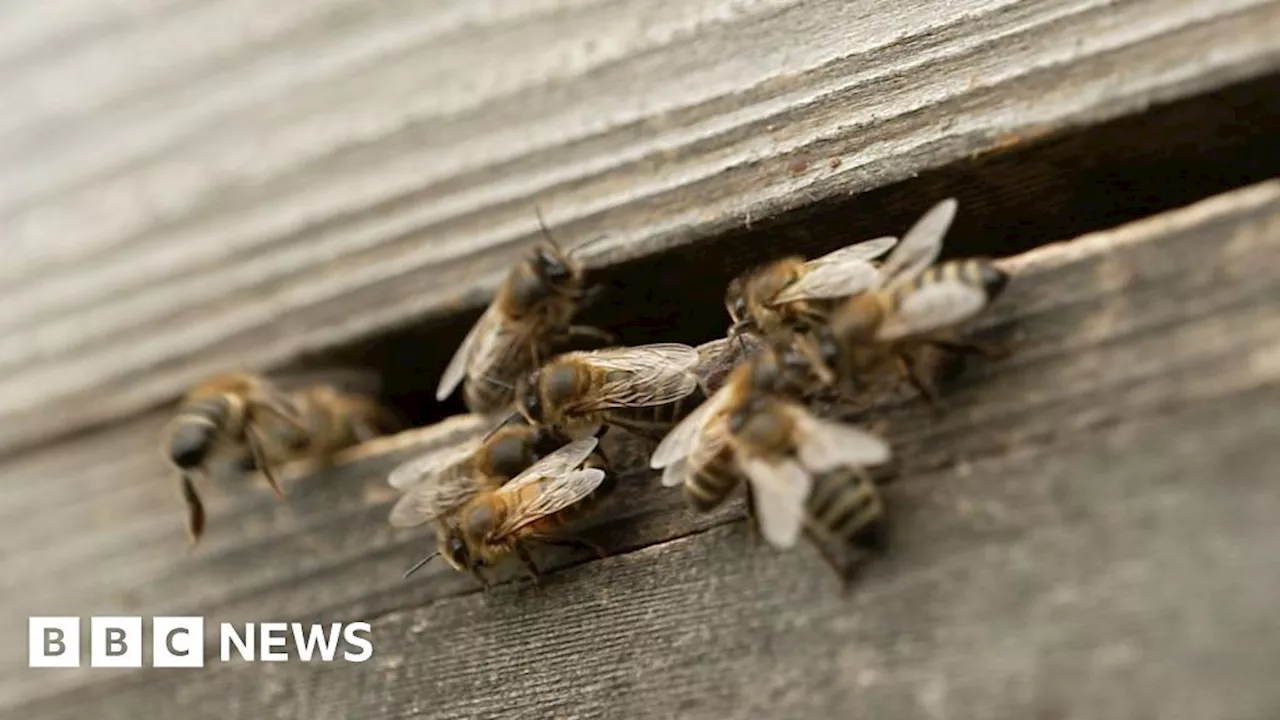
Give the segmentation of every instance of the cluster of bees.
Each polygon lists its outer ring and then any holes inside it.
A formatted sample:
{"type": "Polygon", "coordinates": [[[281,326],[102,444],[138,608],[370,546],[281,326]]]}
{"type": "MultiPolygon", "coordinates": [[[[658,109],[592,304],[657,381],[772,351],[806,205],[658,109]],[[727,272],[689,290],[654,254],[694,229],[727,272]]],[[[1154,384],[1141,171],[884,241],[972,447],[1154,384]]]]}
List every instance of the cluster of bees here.
{"type": "MultiPolygon", "coordinates": [[[[617,471],[599,440],[613,428],[648,442],[650,467],[660,471],[663,486],[681,487],[690,507],[705,513],[719,506],[740,486],[745,488],[753,531],[777,548],[791,548],[804,533],[847,580],[847,573],[829,548],[875,549],[880,539],[884,506],[867,470],[891,460],[891,446],[874,432],[814,414],[811,401],[819,396],[856,395],[877,378],[898,375],[935,403],[935,388],[920,359],[927,348],[989,356],[999,350],[957,338],[956,327],[978,314],[1003,291],[1009,276],[988,260],[971,259],[935,264],[958,205],[949,198],[930,208],[903,236],[865,240],[815,259],[786,257],[731,281],[724,301],[732,323],[721,342],[741,348],[736,364],[717,388],[700,369],[700,349],[672,342],[617,348],[608,332],[572,323],[592,295],[582,262],[559,246],[542,224],[544,238],[506,277],[486,311],[461,343],[439,382],[436,399],[446,399],[460,387],[468,409],[490,420],[490,432],[445,458],[433,454],[412,459],[393,470],[387,481],[403,493],[388,517],[397,528],[435,524],[437,547],[405,576],[437,557],[490,587],[487,570],[514,556],[536,582],[539,572],[529,548],[534,543],[585,547],[603,556],[604,550],[568,531],[616,488],[617,471]],[[594,338],[604,346],[594,350],[564,350],[573,337],[594,338]]],[[[320,459],[395,427],[393,418],[364,394],[330,381],[288,392],[257,376],[235,375],[215,379],[192,392],[167,433],[169,456],[181,473],[193,538],[203,529],[203,512],[192,481],[215,450],[231,448],[245,468],[259,468],[275,489],[271,463],[303,456],[320,459]]]]}

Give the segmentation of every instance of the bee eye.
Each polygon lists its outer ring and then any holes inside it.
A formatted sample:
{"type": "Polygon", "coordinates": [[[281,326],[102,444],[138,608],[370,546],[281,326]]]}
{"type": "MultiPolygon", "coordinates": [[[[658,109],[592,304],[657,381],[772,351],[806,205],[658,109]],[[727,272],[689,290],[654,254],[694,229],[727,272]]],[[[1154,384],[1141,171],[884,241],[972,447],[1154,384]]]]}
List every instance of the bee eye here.
{"type": "Polygon", "coordinates": [[[536,374],[530,380],[523,392],[521,399],[521,406],[524,411],[525,416],[532,422],[536,423],[542,421],[542,411],[537,387],[538,384],[536,374]]]}
{"type": "Polygon", "coordinates": [[[203,463],[205,456],[210,448],[213,431],[211,426],[200,424],[183,424],[175,430],[170,443],[170,457],[177,467],[186,469],[195,467],[203,463]]]}
{"type": "Polygon", "coordinates": [[[462,540],[458,537],[452,537],[449,541],[449,546],[450,552],[456,556],[460,555],[465,550],[465,546],[462,540]]]}

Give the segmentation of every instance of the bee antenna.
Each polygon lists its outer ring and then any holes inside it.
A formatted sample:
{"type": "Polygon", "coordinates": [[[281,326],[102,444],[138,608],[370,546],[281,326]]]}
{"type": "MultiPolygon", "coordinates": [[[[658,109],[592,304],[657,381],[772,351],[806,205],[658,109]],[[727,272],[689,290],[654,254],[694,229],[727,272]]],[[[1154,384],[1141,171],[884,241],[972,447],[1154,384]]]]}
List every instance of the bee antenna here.
{"type": "Polygon", "coordinates": [[[411,575],[426,565],[426,564],[439,555],[438,550],[428,555],[404,573],[403,578],[407,579],[411,575]]]}
{"type": "Polygon", "coordinates": [[[518,412],[513,411],[503,418],[500,422],[495,424],[481,439],[481,443],[485,442],[499,430],[506,426],[510,422],[521,417],[518,412]]]}
{"type": "Polygon", "coordinates": [[[549,229],[539,205],[535,205],[534,208],[540,229],[544,237],[553,245],[557,248],[561,246],[554,237],[549,229]]]}
{"type": "Polygon", "coordinates": [[[585,249],[599,243],[604,240],[608,239],[608,235],[602,235],[586,242],[573,248],[569,252],[570,257],[576,257],[576,255],[585,249]]]}

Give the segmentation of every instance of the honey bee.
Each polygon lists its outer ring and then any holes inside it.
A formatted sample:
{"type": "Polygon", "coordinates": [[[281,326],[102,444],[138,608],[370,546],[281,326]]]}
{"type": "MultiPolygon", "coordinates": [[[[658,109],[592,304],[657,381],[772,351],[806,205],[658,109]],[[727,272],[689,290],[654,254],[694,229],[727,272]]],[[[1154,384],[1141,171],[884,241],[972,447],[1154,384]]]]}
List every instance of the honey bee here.
{"type": "Polygon", "coordinates": [[[395,468],[388,477],[389,485],[405,492],[389,513],[389,523],[396,527],[413,527],[452,514],[479,491],[497,489],[532,465],[538,458],[549,454],[566,442],[546,428],[531,426],[518,415],[508,419],[480,440],[466,446],[444,458],[431,454],[412,459],[395,468]]]}
{"type": "Polygon", "coordinates": [[[518,377],[539,366],[554,346],[575,335],[611,341],[611,335],[595,328],[571,324],[572,318],[590,299],[592,292],[584,286],[584,266],[554,240],[538,212],[538,221],[544,237],[527,257],[511,269],[486,310],[461,343],[441,377],[435,398],[442,402],[462,383],[465,403],[470,411],[482,415],[490,415],[508,409],[514,397],[514,384],[518,377]]]}
{"type": "Polygon", "coordinates": [[[333,384],[318,382],[325,376],[316,374],[310,384],[302,377],[293,379],[300,389],[287,393],[278,382],[248,373],[227,373],[207,379],[188,393],[164,433],[163,444],[167,460],[179,470],[183,498],[188,508],[188,531],[193,545],[199,541],[205,527],[205,512],[194,481],[218,454],[235,459],[243,470],[259,470],[278,497],[284,496],[271,466],[306,457],[323,463],[341,450],[395,429],[399,421],[367,392],[369,377],[355,373],[329,373],[334,382],[357,382],[364,391],[347,392],[333,384]]]}
{"type": "Polygon", "coordinates": [[[881,464],[889,460],[890,447],[877,436],[847,424],[822,420],[812,415],[805,407],[787,398],[791,387],[790,370],[774,350],[768,349],[736,367],[724,386],[676,426],[660,443],[650,458],[650,467],[663,470],[663,485],[683,485],[686,497],[694,508],[705,512],[719,505],[744,478],[747,482],[752,516],[761,535],[774,547],[791,548],[805,523],[806,509],[815,476],[838,470],[881,464]]]}
{"type": "Polygon", "coordinates": [[[581,518],[614,490],[616,479],[603,455],[596,450],[599,440],[594,437],[567,443],[534,463],[514,478],[499,487],[475,491],[455,510],[441,516],[436,550],[404,573],[407,577],[435,557],[442,557],[457,570],[471,573],[488,590],[490,583],[483,570],[497,565],[501,560],[515,554],[535,582],[541,573],[528,550],[528,542],[588,547],[603,558],[604,552],[593,544],[563,533],[562,527],[581,518]]]}
{"type": "Polygon", "coordinates": [[[691,347],[675,343],[659,343],[643,346],[563,353],[519,381],[516,401],[517,411],[531,423],[552,426],[572,439],[595,435],[604,424],[617,426],[650,438],[656,433],[664,433],[695,406],[687,398],[700,390],[700,382],[695,370],[699,362],[698,351],[691,347]]]}
{"type": "Polygon", "coordinates": [[[847,385],[892,363],[932,404],[938,400],[932,383],[919,371],[915,359],[923,346],[931,345],[950,352],[996,356],[1003,354],[997,349],[953,339],[948,334],[958,324],[975,316],[1002,293],[1009,276],[986,259],[969,259],[933,265],[941,250],[942,239],[956,212],[956,200],[946,199],[924,213],[879,269],[879,279],[869,291],[849,298],[831,313],[830,320],[801,342],[816,344],[815,355],[847,385]]]}
{"type": "Polygon", "coordinates": [[[725,306],[732,321],[728,334],[731,339],[745,333],[755,334],[775,345],[784,342],[794,333],[814,327],[823,322],[838,301],[871,288],[875,285],[879,273],[872,261],[890,250],[897,241],[895,237],[881,237],[842,248],[810,261],[798,256],[784,258],[731,280],[726,291],[725,306]]]}

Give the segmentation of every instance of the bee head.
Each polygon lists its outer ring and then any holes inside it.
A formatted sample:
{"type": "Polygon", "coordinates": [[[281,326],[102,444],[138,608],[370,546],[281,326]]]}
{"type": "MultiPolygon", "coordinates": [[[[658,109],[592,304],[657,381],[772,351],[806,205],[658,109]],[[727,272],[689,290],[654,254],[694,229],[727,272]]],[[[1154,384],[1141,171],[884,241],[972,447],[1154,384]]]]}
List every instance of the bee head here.
{"type": "Polygon", "coordinates": [[[213,445],[216,427],[207,422],[182,422],[175,427],[169,442],[169,456],[174,465],[184,470],[194,469],[202,465],[213,445]]]}
{"type": "Polygon", "coordinates": [[[471,568],[471,560],[467,545],[461,534],[460,530],[456,526],[452,526],[440,535],[438,545],[438,554],[443,557],[451,566],[460,571],[465,571],[471,568]]]}
{"type": "Polygon", "coordinates": [[[573,273],[569,266],[567,259],[555,246],[548,244],[538,248],[534,255],[534,266],[538,275],[550,286],[554,288],[562,287],[571,277],[573,273]]]}

